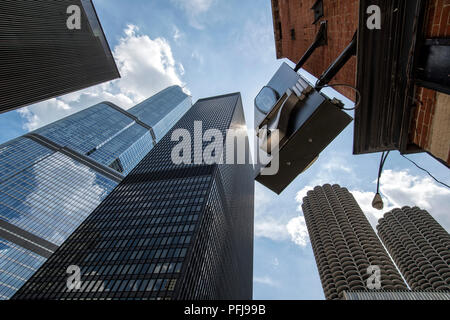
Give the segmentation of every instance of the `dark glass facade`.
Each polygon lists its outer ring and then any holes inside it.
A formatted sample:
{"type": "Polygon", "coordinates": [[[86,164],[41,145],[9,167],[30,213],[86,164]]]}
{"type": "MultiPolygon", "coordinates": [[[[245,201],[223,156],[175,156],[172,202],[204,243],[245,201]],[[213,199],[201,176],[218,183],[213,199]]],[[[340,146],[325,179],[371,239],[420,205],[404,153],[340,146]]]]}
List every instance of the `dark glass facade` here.
{"type": "Polygon", "coordinates": [[[160,124],[179,120],[191,105],[191,99],[178,87],[170,87],[159,94],[157,101],[151,97],[140,104],[146,106],[142,109],[160,110],[156,120],[152,120],[152,112],[144,119],[153,125],[163,128],[156,136],[151,126],[141,121],[134,115],[108,102],[98,104],[34,131],[26,135],[0,145],[0,300],[10,298],[67,238],[154,146],[170,128],[160,124]]]}
{"type": "Polygon", "coordinates": [[[60,0],[56,1],[40,0],[1,0],[0,6],[0,113],[65,94],[120,77],[117,68],[91,0],[60,0]],[[67,13],[69,6],[77,6],[80,11],[80,29],[68,29],[67,22],[72,15],[67,13]]]}
{"type": "MultiPolygon", "coordinates": [[[[202,121],[202,133],[209,129],[217,129],[225,136],[227,129],[234,128],[245,141],[247,160],[249,149],[240,93],[199,100],[174,127],[81,225],[57,251],[19,291],[13,299],[134,299],[139,300],[162,299],[252,299],[253,249],[253,218],[254,190],[253,171],[249,161],[244,164],[207,164],[203,161],[198,164],[174,164],[170,154],[179,141],[172,141],[171,134],[175,129],[182,128],[193,134],[195,121],[202,121]],[[81,289],[68,289],[67,284],[67,267],[75,265],[81,269],[81,289]]],[[[201,151],[190,149],[192,158],[201,151]]],[[[203,141],[203,148],[209,143],[203,141]]]]}

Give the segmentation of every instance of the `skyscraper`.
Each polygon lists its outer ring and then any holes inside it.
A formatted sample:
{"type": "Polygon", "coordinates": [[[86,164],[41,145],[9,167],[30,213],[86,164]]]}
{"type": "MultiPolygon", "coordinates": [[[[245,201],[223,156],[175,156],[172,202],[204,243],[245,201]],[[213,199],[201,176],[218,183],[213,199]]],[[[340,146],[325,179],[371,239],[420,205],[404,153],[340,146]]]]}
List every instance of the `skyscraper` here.
{"type": "Polygon", "coordinates": [[[385,214],[383,218],[379,220],[377,228],[379,236],[412,290],[421,291],[450,291],[450,235],[445,230],[427,211],[416,208],[404,207],[400,209],[395,209],[385,214]]]}
{"type": "Polygon", "coordinates": [[[240,94],[236,93],[199,100],[174,127],[83,223],[29,281],[15,295],[14,299],[252,299],[253,247],[253,213],[254,191],[253,170],[247,159],[246,164],[208,163],[202,156],[202,151],[212,143],[217,147],[223,142],[206,138],[212,131],[225,136],[227,129],[234,129],[237,139],[244,139],[246,145],[245,154],[249,158],[248,141],[240,94]],[[179,130],[186,140],[185,156],[190,157],[194,164],[185,163],[177,164],[172,160],[172,152],[179,142],[178,136],[179,130]],[[80,288],[68,289],[67,282],[71,283],[67,269],[72,265],[80,268],[80,288]],[[200,147],[191,148],[190,141],[199,139],[200,147]]]}
{"type": "Polygon", "coordinates": [[[316,187],[313,191],[309,191],[303,201],[302,207],[326,299],[342,299],[344,291],[369,291],[368,278],[377,274],[372,271],[379,269],[380,273],[380,286],[372,289],[383,290],[407,290],[406,286],[361,209],[354,198],[348,190],[337,185],[325,185],[321,187],[316,187]]]}
{"type": "Polygon", "coordinates": [[[153,147],[169,129],[168,125],[179,119],[191,106],[191,100],[177,85],[166,89],[131,109],[126,111],[108,102],[103,102],[34,131],[0,146],[0,299],[9,299],[20,287],[64,241],[153,147]],[[141,120],[132,113],[144,110],[146,114],[141,120]]]}
{"type": "Polygon", "coordinates": [[[91,0],[62,0],[56,1],[38,0],[34,1],[22,0],[2,0],[0,4],[0,77],[0,113],[88,87],[100,83],[121,77],[118,70],[91,0]]]}

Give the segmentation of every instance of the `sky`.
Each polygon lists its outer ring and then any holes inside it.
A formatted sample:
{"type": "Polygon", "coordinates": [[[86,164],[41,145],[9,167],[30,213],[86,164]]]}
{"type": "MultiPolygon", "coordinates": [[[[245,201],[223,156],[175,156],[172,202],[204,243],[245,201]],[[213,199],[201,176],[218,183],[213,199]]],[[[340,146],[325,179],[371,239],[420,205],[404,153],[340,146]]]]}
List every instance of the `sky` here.
{"type": "MultiPolygon", "coordinates": [[[[4,142],[102,101],[107,100],[127,109],[170,85],[181,85],[192,97],[194,102],[201,98],[235,92],[241,92],[248,129],[253,127],[253,100],[261,88],[267,83],[283,61],[293,65],[289,60],[276,60],[270,0],[131,0],[94,0],[95,6],[122,78],[0,115],[0,144],[4,142]]],[[[321,285],[301,207],[301,202],[307,191],[318,185],[337,184],[350,189],[374,228],[384,213],[397,207],[416,205],[429,211],[446,230],[450,231],[450,191],[436,183],[425,173],[415,167],[396,152],[392,152],[387,161],[381,181],[381,190],[385,204],[383,212],[373,209],[370,204],[375,194],[380,154],[352,155],[353,129],[352,123],[320,156],[317,162],[307,171],[301,175],[279,196],[257,183],[255,192],[254,291],[254,299],[324,299],[321,285]]],[[[448,185],[450,174],[447,168],[427,154],[408,156],[448,185]]],[[[325,89],[330,98],[335,96],[351,107],[353,103],[331,89],[325,89]]],[[[314,82],[314,77],[301,70],[304,76],[314,82]]]]}

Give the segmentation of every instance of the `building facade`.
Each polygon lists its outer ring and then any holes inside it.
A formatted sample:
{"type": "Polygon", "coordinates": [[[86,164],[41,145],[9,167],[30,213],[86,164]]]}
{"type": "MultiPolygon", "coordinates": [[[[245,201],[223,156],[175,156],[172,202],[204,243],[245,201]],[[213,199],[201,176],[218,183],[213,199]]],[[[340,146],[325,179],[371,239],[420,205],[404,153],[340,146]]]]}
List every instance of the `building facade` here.
{"type": "MultiPolygon", "coordinates": [[[[238,139],[243,138],[246,144],[246,157],[250,156],[240,93],[221,96],[199,100],[175,126],[82,224],[29,281],[19,291],[13,299],[124,299],[129,300],[168,299],[252,299],[253,249],[253,217],[254,191],[253,170],[249,161],[245,164],[207,163],[201,156],[213,140],[201,137],[212,130],[225,136],[227,129],[235,129],[238,139]],[[185,139],[186,154],[194,163],[185,162],[176,164],[172,157],[181,136],[185,139]],[[80,270],[79,288],[68,288],[68,269],[73,264],[80,270]],[[191,137],[200,134],[200,147],[191,148],[191,137]],[[184,131],[179,137],[177,128],[184,131]]],[[[223,143],[216,139],[213,145],[217,147],[223,143]]]]}
{"type": "Polygon", "coordinates": [[[407,290],[406,286],[367,219],[354,198],[348,190],[337,185],[325,185],[308,192],[303,201],[302,207],[319,273],[326,299],[343,299],[345,291],[396,290],[407,290]],[[379,270],[380,281],[378,287],[368,278],[375,274],[373,267],[379,270]],[[369,286],[369,282],[374,284],[374,288],[369,286]]]}
{"type": "MultiPolygon", "coordinates": [[[[345,0],[327,1],[305,0],[298,1],[292,0],[271,0],[272,6],[276,55],[277,59],[287,58],[296,64],[313,42],[319,29],[321,21],[327,20],[327,45],[317,48],[314,53],[302,68],[318,78],[347,46],[358,27],[359,5],[359,0],[345,0]]],[[[356,85],[356,59],[352,58],[335,77],[333,83],[344,83],[352,85],[356,85]]],[[[350,89],[337,86],[336,90],[353,100],[356,94],[350,89]]]]}
{"type": "Polygon", "coordinates": [[[141,121],[133,114],[134,108],[126,111],[108,102],[103,102],[8,142],[0,146],[0,299],[9,299],[43,263],[157,143],[169,129],[168,125],[179,119],[191,106],[191,98],[183,93],[181,88],[174,86],[167,89],[141,103],[137,110],[147,110],[147,116],[141,121]],[[157,134],[153,131],[153,126],[160,128],[157,134]],[[160,100],[166,96],[166,101],[160,100]]]}
{"type": "MultiPolygon", "coordinates": [[[[346,84],[357,88],[360,93],[360,108],[355,111],[355,130],[354,153],[359,154],[394,150],[398,150],[403,153],[426,152],[448,166],[450,165],[449,122],[450,85],[448,79],[450,64],[448,60],[449,51],[447,45],[450,35],[450,2],[439,0],[418,1],[406,0],[337,0],[333,1],[319,0],[271,0],[272,8],[275,44],[277,58],[288,58],[296,64],[313,42],[320,28],[320,23],[327,20],[326,44],[317,48],[302,68],[318,78],[336,60],[350,42],[358,29],[358,53],[343,66],[329,84],[346,84]],[[380,29],[369,29],[367,25],[368,19],[374,13],[368,8],[374,5],[380,8],[380,29]]],[[[356,99],[355,89],[340,86],[334,88],[354,102],[356,99]]]]}
{"type": "Polygon", "coordinates": [[[369,300],[378,301],[385,301],[389,300],[396,301],[450,301],[450,292],[444,292],[410,291],[382,291],[366,292],[368,291],[353,292],[349,292],[344,292],[344,299],[352,301],[371,301],[369,300]]]}
{"type": "Polygon", "coordinates": [[[377,226],[378,233],[385,246],[411,289],[417,291],[450,291],[450,235],[445,230],[427,211],[416,208],[404,207],[400,209],[395,209],[390,212],[386,213],[377,226]]]}
{"type": "Polygon", "coordinates": [[[118,70],[91,0],[65,0],[53,1],[39,0],[35,1],[19,0],[15,1],[5,0],[0,3],[0,37],[0,113],[65,94],[120,77],[118,70]]]}

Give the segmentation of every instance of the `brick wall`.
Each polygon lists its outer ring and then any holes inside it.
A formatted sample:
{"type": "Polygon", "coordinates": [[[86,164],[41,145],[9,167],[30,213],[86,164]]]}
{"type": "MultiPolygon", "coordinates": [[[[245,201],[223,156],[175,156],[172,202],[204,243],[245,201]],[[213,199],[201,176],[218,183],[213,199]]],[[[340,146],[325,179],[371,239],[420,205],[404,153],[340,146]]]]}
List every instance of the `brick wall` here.
{"type": "MultiPolygon", "coordinates": [[[[445,109],[448,109],[448,104],[446,107],[444,102],[448,101],[448,96],[429,89],[418,87],[416,91],[416,100],[418,101],[412,122],[410,134],[410,138],[412,142],[424,150],[428,151],[445,162],[450,165],[450,142],[442,144],[439,140],[445,139],[445,133],[441,129],[442,125],[441,121],[434,121],[437,110],[441,118],[448,116],[445,109]],[[442,102],[438,104],[438,95],[442,102]],[[439,131],[439,136],[435,133],[439,131]]],[[[450,0],[430,0],[427,9],[425,20],[425,29],[424,33],[427,38],[448,38],[450,35],[450,0]]],[[[450,123],[447,122],[447,126],[450,127],[450,123]]]]}
{"type": "Polygon", "coordinates": [[[429,142],[430,130],[435,110],[436,102],[436,91],[424,88],[418,88],[416,95],[416,100],[418,101],[414,116],[413,118],[412,129],[410,133],[410,140],[423,149],[427,149],[429,146],[429,142]]]}
{"type": "MultiPolygon", "coordinates": [[[[314,12],[310,9],[317,0],[272,0],[272,8],[278,8],[277,13],[277,18],[274,11],[274,25],[277,50],[277,57],[281,58],[285,57],[296,63],[312,43],[319,29],[320,21],[313,25],[314,17],[314,12]],[[281,23],[281,40],[278,28],[278,22],[281,23]],[[295,30],[295,40],[291,36],[291,30],[295,30]],[[279,21],[275,20],[279,17],[279,21]]],[[[318,78],[340,54],[350,42],[358,26],[359,0],[323,0],[324,15],[319,21],[328,20],[328,45],[318,48],[303,67],[303,68],[318,78]]],[[[343,67],[330,84],[337,83],[349,84],[355,86],[356,80],[356,58],[352,57],[348,63],[343,67]]],[[[353,90],[348,88],[336,87],[335,89],[354,101],[355,97],[353,90]]]]}
{"type": "MultiPolygon", "coordinates": [[[[287,58],[296,63],[312,43],[319,29],[320,21],[313,25],[314,17],[314,12],[310,9],[317,0],[271,0],[272,2],[277,58],[287,58]]],[[[328,20],[328,45],[320,48],[315,51],[303,68],[318,78],[347,46],[358,26],[359,14],[359,0],[323,0],[324,15],[319,21],[328,20]]],[[[450,145],[439,140],[445,139],[442,121],[438,124],[434,119],[437,108],[441,117],[446,117],[448,96],[442,94],[435,91],[419,87],[416,91],[416,98],[418,102],[410,127],[410,141],[439,158],[450,165],[450,145]]],[[[429,38],[448,38],[450,34],[450,0],[429,0],[425,20],[425,35],[429,38]]],[[[353,57],[340,71],[331,83],[341,83],[355,85],[356,79],[356,58],[353,57]]],[[[334,88],[354,101],[355,93],[350,88],[334,88]]],[[[450,127],[450,121],[444,124],[450,127]]]]}
{"type": "Polygon", "coordinates": [[[425,21],[427,21],[426,28],[426,35],[430,37],[445,37],[450,35],[450,0],[429,0],[429,5],[427,9],[427,15],[425,21]]]}

